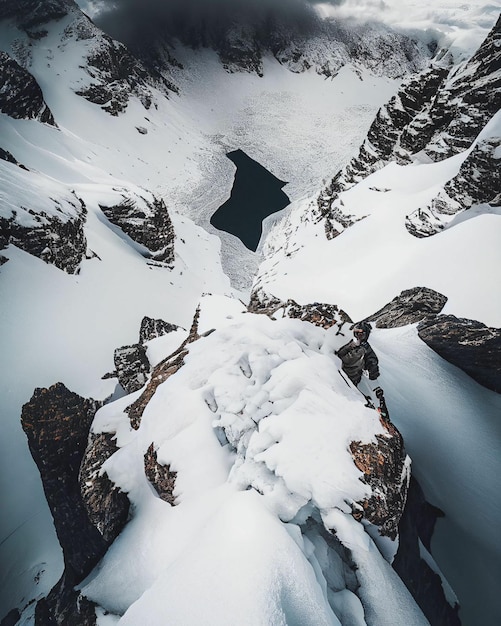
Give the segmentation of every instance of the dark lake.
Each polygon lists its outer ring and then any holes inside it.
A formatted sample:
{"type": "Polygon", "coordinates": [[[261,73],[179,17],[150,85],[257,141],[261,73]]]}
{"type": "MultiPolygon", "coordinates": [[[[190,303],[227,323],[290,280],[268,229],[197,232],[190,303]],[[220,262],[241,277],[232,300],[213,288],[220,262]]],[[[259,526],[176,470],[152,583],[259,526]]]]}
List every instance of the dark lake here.
{"type": "Polygon", "coordinates": [[[286,182],[280,180],[265,168],[247,155],[241,149],[227,153],[227,157],[235,164],[237,169],[231,194],[229,199],[215,211],[210,220],[211,224],[216,228],[232,234],[239,238],[248,249],[256,251],[262,232],[262,222],[265,217],[286,207],[291,202],[282,189],[286,182]]]}

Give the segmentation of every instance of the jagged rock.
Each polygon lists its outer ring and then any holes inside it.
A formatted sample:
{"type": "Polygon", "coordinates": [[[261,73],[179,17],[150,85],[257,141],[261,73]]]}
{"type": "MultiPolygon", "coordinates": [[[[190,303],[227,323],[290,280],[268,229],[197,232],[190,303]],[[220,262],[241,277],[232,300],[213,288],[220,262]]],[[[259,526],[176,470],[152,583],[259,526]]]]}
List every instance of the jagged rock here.
{"type": "Polygon", "coordinates": [[[458,616],[459,605],[451,606],[446,599],[440,576],[434,571],[422,557],[421,543],[431,555],[431,539],[437,518],[445,516],[443,512],[426,501],[421,488],[415,478],[411,478],[406,505],[399,526],[399,543],[398,550],[392,565],[411,593],[432,626],[460,626],[460,620],[458,616]]]}
{"type": "Polygon", "coordinates": [[[369,129],[368,134],[357,155],[334,177],[330,183],[321,193],[317,201],[320,215],[333,221],[341,221],[342,226],[346,228],[355,222],[344,224],[341,219],[350,219],[343,212],[341,207],[335,203],[338,194],[354,185],[381,167],[393,158],[402,133],[416,115],[427,108],[431,100],[447,75],[447,70],[439,67],[431,67],[404,81],[398,93],[385,105],[378,112],[369,129]]]}
{"type": "Polygon", "coordinates": [[[0,50],[0,112],[4,113],[15,119],[35,119],[53,126],[56,126],[53,114],[45,102],[41,88],[33,76],[6,53],[0,50]]]}
{"type": "Polygon", "coordinates": [[[413,154],[422,150],[435,161],[442,160],[467,149],[492,117],[501,109],[501,16],[472,58],[458,68],[452,69],[442,89],[439,89],[426,115],[417,116],[407,129],[406,135],[413,138],[409,141],[403,135],[401,143],[403,149],[413,154]]]}
{"type": "Polygon", "coordinates": [[[19,26],[26,30],[35,28],[50,21],[60,19],[68,14],[69,9],[74,3],[69,0],[45,0],[41,3],[40,0],[16,0],[16,3],[9,0],[0,0],[0,19],[12,18],[16,18],[19,26]]]}
{"type": "Polygon", "coordinates": [[[158,461],[154,443],[152,442],[144,456],[144,463],[145,475],[161,499],[167,502],[173,506],[176,504],[174,494],[175,484],[177,472],[171,470],[169,465],[161,465],[158,461]]]}
{"type": "Polygon", "coordinates": [[[282,312],[280,316],[303,320],[326,329],[334,326],[339,325],[338,334],[343,334],[342,329],[345,323],[353,323],[350,317],[342,310],[335,305],[323,303],[312,303],[304,305],[300,305],[291,298],[285,302],[271,295],[267,294],[260,289],[252,291],[248,306],[248,311],[252,313],[261,313],[273,318],[278,312],[282,312]]]}
{"type": "Polygon", "coordinates": [[[109,544],[90,521],[81,495],[78,477],[89,433],[90,425],[100,404],[93,400],[83,398],[67,389],[61,382],[47,389],[36,389],[30,401],[23,406],[21,420],[33,458],[39,469],[45,494],[53,517],[56,531],[63,553],[65,568],[63,575],[44,602],[45,609],[41,607],[40,612],[48,611],[54,623],[60,625],[70,623],[94,624],[92,621],[68,621],[68,616],[79,614],[80,610],[87,612],[86,603],[82,604],[73,588],[87,576],[107,550],[109,544]]]}
{"type": "Polygon", "coordinates": [[[251,293],[248,306],[248,311],[252,313],[260,313],[268,315],[270,318],[277,311],[282,308],[284,308],[286,303],[272,295],[266,293],[261,289],[254,289],[251,293]]]}
{"type": "Polygon", "coordinates": [[[417,287],[412,289],[402,291],[400,295],[396,297],[388,304],[374,314],[367,318],[367,321],[375,322],[377,328],[394,328],[419,322],[439,314],[447,302],[447,297],[431,289],[424,287],[417,287]]]}
{"type": "Polygon", "coordinates": [[[381,423],[387,432],[384,436],[376,435],[377,443],[363,444],[359,442],[351,442],[350,448],[355,464],[364,475],[363,480],[372,488],[372,496],[360,503],[362,509],[354,510],[353,515],[357,519],[362,517],[379,527],[380,534],[395,539],[398,532],[398,525],[404,509],[410,477],[410,461],[405,451],[403,439],[396,427],[390,422],[381,419],[381,423]]]}
{"type": "Polygon", "coordinates": [[[501,394],[501,329],[488,327],[480,322],[448,315],[440,315],[434,319],[421,322],[418,326],[418,335],[425,343],[443,358],[464,371],[480,384],[501,394]]]}
{"type": "Polygon", "coordinates": [[[101,536],[89,520],[81,497],[78,474],[87,443],[91,423],[101,403],[83,398],[67,389],[62,383],[58,383],[47,389],[37,387],[30,401],[22,407],[21,424],[27,436],[30,451],[39,470],[47,500],[52,513],[57,534],[63,551],[65,566],[81,578],[88,574],[107,547],[101,536]]]}
{"type": "MultiPolygon", "coordinates": [[[[325,220],[326,237],[332,238],[350,225],[351,216],[345,214],[338,195],[393,160],[407,164],[422,150],[432,160],[441,160],[467,149],[492,117],[501,107],[501,51],[499,44],[501,33],[501,17],[486,39],[469,61],[451,69],[436,65],[405,81],[396,96],[380,109],[358,154],[337,174],[318,197],[314,215],[318,221],[325,220]]],[[[407,218],[407,226],[412,235],[425,236],[438,232],[450,218],[444,220],[437,214],[452,215],[472,202],[490,202],[479,198],[487,195],[491,198],[499,194],[499,164],[493,160],[499,151],[496,143],[477,147],[456,181],[451,181],[446,190],[434,202],[432,207],[422,208],[407,218]],[[487,172],[489,194],[484,194],[481,182],[487,172]],[[461,197],[465,184],[465,198],[461,197]]]]}
{"type": "Polygon", "coordinates": [[[116,370],[116,374],[121,385],[129,394],[142,388],[147,380],[151,368],[146,354],[146,350],[144,346],[140,344],[133,344],[135,345],[124,346],[115,350],[114,355],[114,361],[116,370]]]}
{"type": "Polygon", "coordinates": [[[95,82],[83,89],[77,90],[77,94],[98,105],[112,115],[116,116],[127,108],[131,93],[137,96],[145,108],[149,109],[152,104],[153,96],[151,90],[151,78],[147,71],[130,53],[124,45],[113,40],[108,36],[101,34],[100,46],[88,57],[86,69],[95,82]]]}
{"type": "Polygon", "coordinates": [[[25,167],[25,166],[18,162],[16,158],[8,151],[1,148],[0,149],[0,159],[18,166],[19,167],[26,171],[29,169],[25,167]]]}
{"type": "Polygon", "coordinates": [[[127,520],[130,504],[127,495],[115,486],[106,473],[101,471],[104,462],[116,452],[118,448],[114,440],[114,433],[103,433],[97,434],[91,433],[84,457],[81,464],[79,475],[79,480],[82,498],[90,520],[94,527],[98,529],[105,540],[111,544],[124,527],[127,520]]]}
{"type": "Polygon", "coordinates": [[[489,138],[478,143],[463,163],[458,174],[450,180],[431,202],[428,206],[419,208],[407,217],[405,223],[407,230],[413,235],[421,238],[433,235],[455,224],[459,219],[463,219],[491,211],[495,207],[501,207],[501,138],[489,138]],[[465,214],[459,217],[460,212],[465,214]]]}
{"type": "Polygon", "coordinates": [[[151,340],[177,330],[180,328],[179,326],[166,322],[161,319],[154,319],[146,316],[142,319],[139,336],[139,342],[143,344],[151,340]]]}
{"type": "Polygon", "coordinates": [[[74,218],[66,215],[67,219],[60,219],[42,212],[32,212],[35,221],[38,225],[30,228],[17,223],[15,213],[8,219],[0,216],[0,249],[11,244],[71,274],[76,273],[82,260],[86,254],[87,243],[84,232],[84,224],[87,211],[83,203],[79,206],[74,202],[73,207],[78,214],[74,218]]]}
{"type": "Polygon", "coordinates": [[[111,207],[99,206],[110,222],[118,226],[134,241],[144,246],[151,252],[150,257],[156,260],[170,264],[174,263],[174,230],[167,209],[163,200],[153,197],[152,201],[137,196],[136,200],[127,197],[119,204],[111,207]]]}
{"type": "Polygon", "coordinates": [[[50,592],[46,598],[43,598],[37,602],[35,613],[35,626],[96,626],[97,622],[95,609],[96,605],[78,592],[75,587],[80,581],[65,570],[62,577],[50,592]]]}
{"type": "Polygon", "coordinates": [[[186,346],[199,338],[198,329],[198,321],[201,309],[197,308],[188,336],[178,349],[160,363],[154,368],[149,381],[140,397],[131,404],[126,410],[130,420],[132,428],[136,430],[139,428],[144,410],[156,391],[158,386],[179,370],[182,366],[184,362],[184,358],[187,354],[186,346]]]}

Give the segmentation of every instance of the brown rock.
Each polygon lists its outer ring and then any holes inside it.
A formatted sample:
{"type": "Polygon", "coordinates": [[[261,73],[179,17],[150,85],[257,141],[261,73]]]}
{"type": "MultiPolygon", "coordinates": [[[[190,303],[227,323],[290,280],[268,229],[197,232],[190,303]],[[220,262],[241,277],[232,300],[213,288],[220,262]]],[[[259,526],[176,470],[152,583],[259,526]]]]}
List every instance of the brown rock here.
{"type": "Polygon", "coordinates": [[[364,511],[354,510],[355,518],[364,518],[379,527],[380,534],[395,539],[398,532],[398,525],[405,506],[410,473],[402,436],[393,424],[387,421],[380,420],[387,431],[387,435],[376,435],[377,443],[363,444],[359,442],[351,442],[350,448],[355,464],[359,470],[365,474],[362,480],[372,488],[372,496],[360,503],[364,511]]]}
{"type": "Polygon", "coordinates": [[[161,499],[167,502],[173,506],[176,504],[174,494],[175,484],[177,472],[171,470],[169,465],[161,465],[158,461],[154,443],[152,443],[144,456],[144,463],[145,473],[147,478],[161,499]]]}

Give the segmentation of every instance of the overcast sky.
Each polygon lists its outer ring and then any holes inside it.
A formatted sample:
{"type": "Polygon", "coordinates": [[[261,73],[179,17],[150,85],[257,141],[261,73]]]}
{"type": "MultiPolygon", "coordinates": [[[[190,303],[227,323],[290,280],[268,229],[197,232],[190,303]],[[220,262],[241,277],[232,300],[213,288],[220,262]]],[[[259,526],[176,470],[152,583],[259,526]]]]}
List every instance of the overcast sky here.
{"type": "Polygon", "coordinates": [[[270,8],[283,15],[294,15],[296,19],[304,19],[312,5],[321,17],[354,18],[363,21],[381,21],[399,30],[413,34],[422,34],[426,39],[426,32],[438,31],[445,46],[453,43],[456,49],[471,53],[476,49],[496,21],[501,9],[498,1],[470,0],[466,3],[461,3],[456,0],[234,0],[77,0],[78,4],[99,23],[115,29],[126,27],[129,34],[138,20],[145,21],[167,15],[175,10],[189,17],[197,13],[210,14],[216,17],[223,12],[239,10],[248,15],[270,8]],[[103,11],[108,11],[108,18],[103,20],[103,11]]]}

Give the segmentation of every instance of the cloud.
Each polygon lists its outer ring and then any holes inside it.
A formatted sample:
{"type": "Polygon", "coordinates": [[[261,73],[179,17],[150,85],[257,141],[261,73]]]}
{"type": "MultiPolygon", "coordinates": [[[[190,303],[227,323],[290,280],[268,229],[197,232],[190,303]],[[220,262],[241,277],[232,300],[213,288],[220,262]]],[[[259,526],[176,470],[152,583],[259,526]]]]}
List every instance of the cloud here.
{"type": "Polygon", "coordinates": [[[176,0],[77,0],[82,8],[109,34],[133,47],[156,38],[178,38],[187,43],[214,45],[228,26],[235,23],[242,25],[268,24],[268,31],[278,25],[301,32],[315,27],[315,19],[355,20],[359,22],[381,22],[399,31],[426,41],[434,38],[443,46],[456,48],[459,54],[471,54],[481,42],[500,14],[498,5],[481,0],[472,0],[462,4],[453,0],[176,0]]]}
{"type": "Polygon", "coordinates": [[[313,6],[318,4],[318,0],[80,0],[80,5],[94,20],[100,27],[114,37],[132,46],[154,37],[179,38],[188,43],[213,43],[230,24],[251,25],[268,23],[289,26],[299,29],[308,29],[319,18],[313,6]]]}

